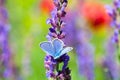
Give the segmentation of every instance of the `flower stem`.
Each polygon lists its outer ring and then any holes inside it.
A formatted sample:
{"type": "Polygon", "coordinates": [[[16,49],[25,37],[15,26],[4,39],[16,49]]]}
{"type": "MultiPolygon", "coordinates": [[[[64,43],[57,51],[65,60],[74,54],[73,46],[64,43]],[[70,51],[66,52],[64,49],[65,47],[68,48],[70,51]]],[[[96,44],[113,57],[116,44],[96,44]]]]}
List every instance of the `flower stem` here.
{"type": "MultiPolygon", "coordinates": [[[[59,72],[59,61],[56,65],[56,71],[59,72]]],[[[56,80],[60,80],[59,79],[56,75],[56,80]]]]}
{"type": "Polygon", "coordinates": [[[59,70],[59,63],[57,63],[56,68],[57,73],[59,70]]]}
{"type": "Polygon", "coordinates": [[[118,57],[118,62],[120,62],[120,47],[118,43],[116,46],[117,51],[116,49],[118,57]]]}

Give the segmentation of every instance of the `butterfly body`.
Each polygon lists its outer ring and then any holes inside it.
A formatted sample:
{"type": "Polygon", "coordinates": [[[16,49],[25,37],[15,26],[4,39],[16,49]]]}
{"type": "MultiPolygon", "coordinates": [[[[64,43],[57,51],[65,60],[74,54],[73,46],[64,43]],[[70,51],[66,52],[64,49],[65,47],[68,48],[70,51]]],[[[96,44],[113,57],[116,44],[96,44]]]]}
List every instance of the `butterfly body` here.
{"type": "Polygon", "coordinates": [[[59,58],[60,57],[73,49],[72,47],[63,47],[65,46],[62,40],[55,38],[57,39],[55,39],[51,41],[47,41],[40,43],[40,47],[41,47],[43,51],[50,55],[55,59],[59,58]]]}

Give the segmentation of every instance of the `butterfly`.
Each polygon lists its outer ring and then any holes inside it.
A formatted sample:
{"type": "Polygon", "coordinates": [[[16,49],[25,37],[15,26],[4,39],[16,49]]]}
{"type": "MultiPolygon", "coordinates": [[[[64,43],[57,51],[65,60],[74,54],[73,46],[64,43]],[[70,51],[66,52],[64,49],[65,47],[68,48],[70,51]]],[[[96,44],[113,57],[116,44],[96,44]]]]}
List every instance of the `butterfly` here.
{"type": "Polygon", "coordinates": [[[41,47],[43,51],[50,55],[55,59],[57,59],[63,55],[67,53],[73,49],[72,47],[65,47],[65,45],[62,40],[61,40],[57,38],[51,41],[45,41],[41,43],[40,42],[40,47],[41,47]]]}

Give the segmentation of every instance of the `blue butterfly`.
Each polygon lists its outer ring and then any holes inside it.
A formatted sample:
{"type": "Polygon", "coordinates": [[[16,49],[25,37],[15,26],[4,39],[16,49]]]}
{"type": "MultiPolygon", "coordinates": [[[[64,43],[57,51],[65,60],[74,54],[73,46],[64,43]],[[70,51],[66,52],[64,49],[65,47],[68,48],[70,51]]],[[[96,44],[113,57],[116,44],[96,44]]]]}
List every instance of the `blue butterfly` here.
{"type": "Polygon", "coordinates": [[[62,40],[55,38],[57,39],[55,39],[51,41],[47,41],[40,43],[40,47],[41,47],[43,51],[50,55],[55,59],[56,59],[67,53],[73,49],[72,47],[63,47],[65,46],[62,40]]]}

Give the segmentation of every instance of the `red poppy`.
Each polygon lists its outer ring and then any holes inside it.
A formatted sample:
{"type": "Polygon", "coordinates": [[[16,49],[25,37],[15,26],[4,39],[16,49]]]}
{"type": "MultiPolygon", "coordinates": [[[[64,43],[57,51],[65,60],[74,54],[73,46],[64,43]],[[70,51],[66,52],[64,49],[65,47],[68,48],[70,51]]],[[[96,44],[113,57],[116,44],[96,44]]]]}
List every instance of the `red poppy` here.
{"type": "Polygon", "coordinates": [[[42,0],[39,5],[39,7],[42,12],[49,13],[53,10],[54,6],[53,0],[42,0]]]}
{"type": "Polygon", "coordinates": [[[85,18],[90,24],[92,29],[97,30],[101,29],[102,28],[104,27],[102,26],[109,25],[110,21],[111,21],[110,17],[107,13],[105,9],[104,5],[103,5],[99,3],[89,3],[91,2],[87,3],[88,2],[84,3],[81,9],[81,12],[82,14],[85,18]]]}

